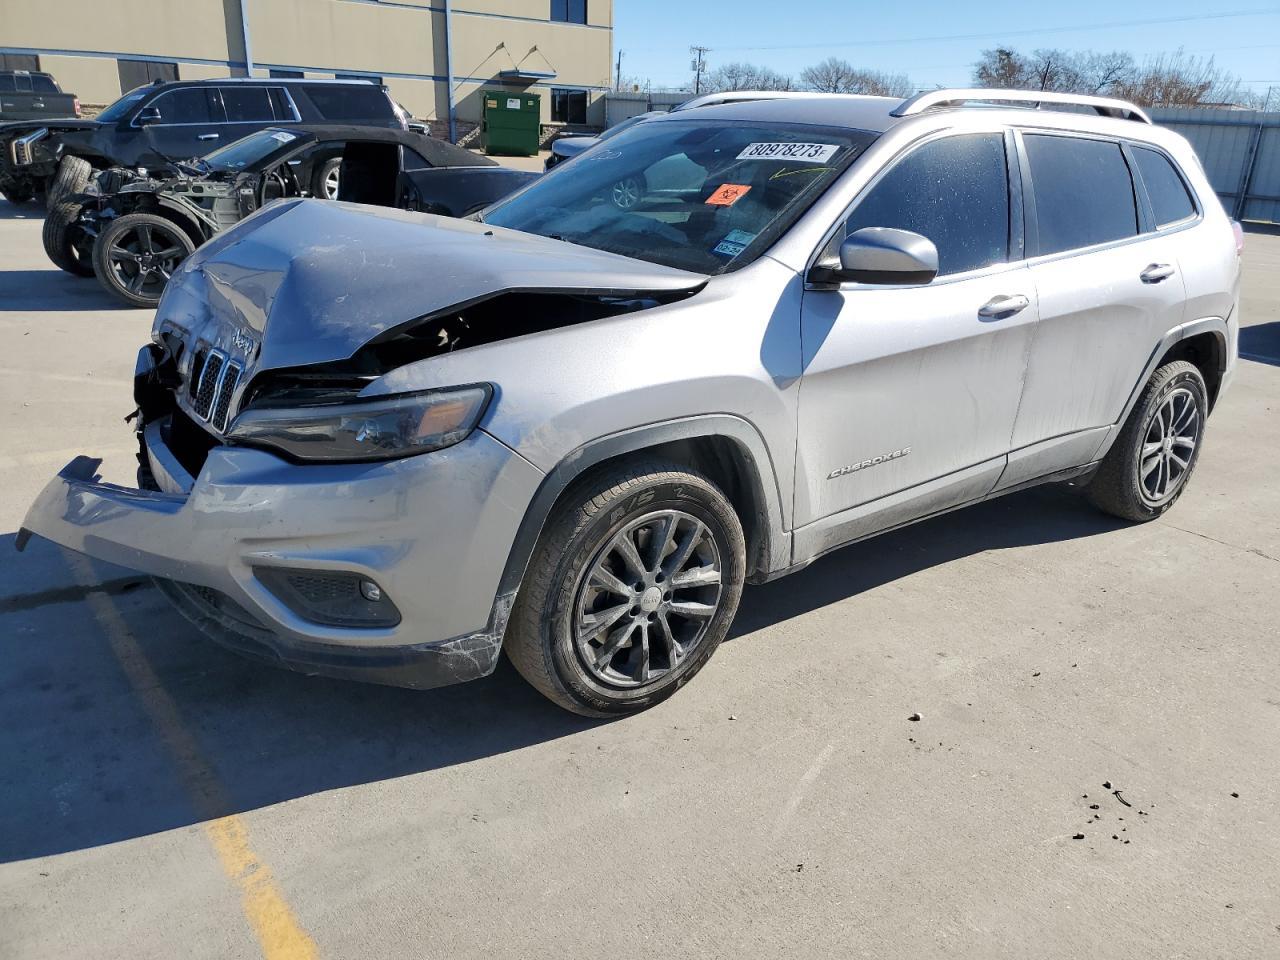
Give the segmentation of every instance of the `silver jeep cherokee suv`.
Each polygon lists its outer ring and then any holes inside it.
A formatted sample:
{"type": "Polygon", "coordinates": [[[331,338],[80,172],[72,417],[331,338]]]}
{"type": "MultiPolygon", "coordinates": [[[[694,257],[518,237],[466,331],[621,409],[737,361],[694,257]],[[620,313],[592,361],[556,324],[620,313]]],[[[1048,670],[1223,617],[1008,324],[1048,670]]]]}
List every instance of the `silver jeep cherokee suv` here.
{"type": "Polygon", "coordinates": [[[1170,509],[1195,468],[1208,414],[1232,375],[1238,347],[1239,241],[1186,141],[1120,101],[1004,91],[936,91],[907,100],[814,96],[710,106],[645,122],[585,153],[469,222],[351,204],[298,199],[273,204],[196,251],[169,283],[136,371],[139,489],[98,482],[95,459],[73,460],[33,503],[22,532],[152,574],[185,615],[220,643],[298,670],[425,688],[488,675],[503,648],[528,681],[561,706],[593,717],[636,711],[668,696],[704,666],[733,620],[743,586],[793,572],[837,546],[1033,484],[1073,478],[1105,512],[1146,521],[1170,509]]]}

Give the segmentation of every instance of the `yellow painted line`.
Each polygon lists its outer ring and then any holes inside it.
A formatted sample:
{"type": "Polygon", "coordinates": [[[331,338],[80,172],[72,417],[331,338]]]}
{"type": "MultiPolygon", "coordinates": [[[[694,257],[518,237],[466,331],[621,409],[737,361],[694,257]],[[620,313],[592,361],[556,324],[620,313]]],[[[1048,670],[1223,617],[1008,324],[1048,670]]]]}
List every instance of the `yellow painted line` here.
{"type": "MultiPolygon", "coordinates": [[[[261,946],[264,960],[313,960],[319,955],[315,944],[296,919],[268,867],[252,849],[245,821],[233,813],[229,797],[183,722],[178,707],[158,677],[142,649],[109,596],[97,591],[86,596],[86,601],[105,634],[113,652],[154,725],[176,761],[182,782],[203,821],[202,826],[227,876],[239,888],[243,910],[261,946]]],[[[77,580],[89,587],[97,581],[88,559],[79,554],[70,554],[70,563],[77,580]]]]}

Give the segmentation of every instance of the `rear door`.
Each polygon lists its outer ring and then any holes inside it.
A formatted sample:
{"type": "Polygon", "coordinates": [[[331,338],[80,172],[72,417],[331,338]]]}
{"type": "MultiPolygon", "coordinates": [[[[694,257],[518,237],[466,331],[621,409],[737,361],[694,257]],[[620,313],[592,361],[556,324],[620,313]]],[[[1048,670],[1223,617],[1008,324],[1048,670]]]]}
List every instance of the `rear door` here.
{"type": "Polygon", "coordinates": [[[226,145],[269,126],[294,122],[297,116],[292,111],[282,88],[252,85],[228,85],[218,88],[225,116],[224,124],[218,131],[217,145],[226,145]]]}
{"type": "Polygon", "coordinates": [[[1040,321],[1029,359],[1026,383],[1012,441],[1017,454],[1002,486],[1087,462],[1123,409],[1155,347],[1165,332],[1183,322],[1185,292],[1175,239],[1163,233],[1144,231],[1149,219],[1130,168],[1131,156],[1118,140],[1051,131],[1024,131],[1022,137],[1028,209],[1030,269],[1039,298],[1040,321]]]}
{"type": "Polygon", "coordinates": [[[940,272],[931,284],[889,287],[847,282],[834,290],[806,289],[802,311],[804,371],[800,394],[796,522],[811,529],[796,534],[796,556],[801,559],[857,536],[986,494],[994,486],[1007,454],[1021,392],[1026,355],[1036,320],[1035,287],[1021,259],[1020,195],[1006,159],[1012,138],[997,132],[944,135],[911,149],[868,188],[828,247],[833,253],[846,234],[865,227],[894,227],[922,234],[938,247],[940,272]],[[992,303],[1010,303],[1010,311],[983,310],[992,303]]]}

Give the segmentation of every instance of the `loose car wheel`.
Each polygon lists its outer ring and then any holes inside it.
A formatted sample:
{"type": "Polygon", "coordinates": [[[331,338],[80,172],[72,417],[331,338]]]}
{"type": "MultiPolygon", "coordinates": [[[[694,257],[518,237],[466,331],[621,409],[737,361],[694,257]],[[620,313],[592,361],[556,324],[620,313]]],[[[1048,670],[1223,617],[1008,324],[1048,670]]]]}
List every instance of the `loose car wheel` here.
{"type": "Polygon", "coordinates": [[[319,198],[337,201],[340,183],[341,157],[335,157],[327,160],[314,172],[312,179],[312,195],[319,198]]]}
{"type": "Polygon", "coordinates": [[[89,277],[95,275],[91,258],[92,242],[77,223],[82,208],[77,202],[63,202],[55,205],[47,211],[42,227],[42,241],[45,252],[53,263],[61,269],[78,276],[89,277]]]}
{"type": "Polygon", "coordinates": [[[665,699],[697,673],[721,642],[736,612],[745,575],[745,544],[739,519],[724,495],[707,479],[676,465],[643,463],[613,471],[581,489],[555,510],[533,556],[507,631],[505,650],[516,668],[539,691],[564,708],[586,716],[607,717],[639,711],[665,699]]]}
{"type": "Polygon", "coordinates": [[[94,247],[93,258],[98,279],[107,290],[130,305],[140,307],[152,307],[156,305],[167,281],[183,260],[194,251],[194,244],[180,226],[161,216],[145,213],[133,213],[118,218],[100,235],[94,247]]]}
{"type": "Polygon", "coordinates": [[[1155,519],[1169,509],[1185,489],[1199,456],[1207,413],[1207,390],[1200,370],[1186,361],[1176,361],[1160,367],[1154,374],[1086,491],[1091,501],[1103,511],[1135,522],[1155,519]]]}
{"type": "Polygon", "coordinates": [[[65,156],[61,161],[54,176],[51,180],[46,195],[46,204],[49,209],[73,195],[83,192],[89,181],[93,169],[87,160],[75,156],[65,156]]]}

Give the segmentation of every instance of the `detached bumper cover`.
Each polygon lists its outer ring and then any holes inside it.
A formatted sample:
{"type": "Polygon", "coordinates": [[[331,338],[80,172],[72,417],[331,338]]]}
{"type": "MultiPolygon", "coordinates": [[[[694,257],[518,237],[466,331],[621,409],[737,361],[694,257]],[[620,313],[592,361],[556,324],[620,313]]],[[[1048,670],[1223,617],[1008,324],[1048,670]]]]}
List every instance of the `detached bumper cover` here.
{"type": "MultiPolygon", "coordinates": [[[[379,464],[292,464],[261,450],[227,447],[213,450],[188,494],[153,492],[103,483],[94,476],[101,461],[79,456],[51,480],[29,509],[18,544],[34,533],[78,552],[175,582],[164,587],[184,615],[216,641],[296,670],[416,687],[438,686],[486,675],[495,666],[513,597],[498,597],[498,585],[518,527],[543,474],[481,430],[462,443],[430,454],[379,464]],[[317,624],[298,616],[255,577],[255,567],[354,572],[375,581],[397,605],[403,618],[395,627],[354,629],[317,624]]],[[[149,449],[153,464],[166,457],[164,449],[149,449]]]]}

